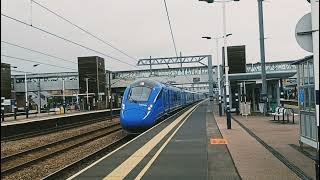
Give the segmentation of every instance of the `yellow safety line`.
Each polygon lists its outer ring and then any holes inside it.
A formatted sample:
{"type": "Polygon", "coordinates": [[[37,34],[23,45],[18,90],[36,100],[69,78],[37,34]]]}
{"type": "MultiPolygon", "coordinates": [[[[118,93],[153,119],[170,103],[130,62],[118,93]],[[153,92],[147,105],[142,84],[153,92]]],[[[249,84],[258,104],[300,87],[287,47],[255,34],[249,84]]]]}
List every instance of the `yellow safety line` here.
{"type": "Polygon", "coordinates": [[[176,113],[167,118],[163,121],[157,124],[151,128],[144,132],[128,142],[124,144],[115,150],[103,157],[99,159],[93,163],[81,170],[67,179],[68,180],[74,179],[76,177],[85,171],[89,169],[103,160],[112,155],[116,152],[118,151],[129,144],[133,142],[137,139],[144,135],[145,134],[159,126],[163,123],[167,121],[169,119],[173,117],[179,113],[179,112],[176,113]]]}
{"type": "Polygon", "coordinates": [[[166,141],[156,153],[148,163],[138,175],[135,179],[136,180],[140,180],[144,175],[149,168],[150,168],[154,161],[155,161],[162,151],[167,145],[180,128],[191,115],[196,109],[198,106],[197,106],[184,120],[173,133],[166,141]]]}
{"type": "Polygon", "coordinates": [[[185,116],[186,116],[200,104],[201,102],[195,106],[187,111],[182,115],[179,117],[164,129],[148,142],[138,150],[125,161],[120,165],[104,178],[104,180],[115,179],[122,179],[126,177],[138,164],[163,138],[179,123],[183,120],[185,116]]]}

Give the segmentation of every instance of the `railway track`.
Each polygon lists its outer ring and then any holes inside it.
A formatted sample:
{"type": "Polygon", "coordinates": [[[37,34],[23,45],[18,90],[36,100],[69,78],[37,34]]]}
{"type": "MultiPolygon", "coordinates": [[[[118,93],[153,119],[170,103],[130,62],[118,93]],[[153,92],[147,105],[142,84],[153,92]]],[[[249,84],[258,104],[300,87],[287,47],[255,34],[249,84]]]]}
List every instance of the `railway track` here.
{"type": "MultiPolygon", "coordinates": [[[[136,135],[131,134],[121,138],[111,143],[106,145],[100,149],[76,161],[67,165],[48,175],[42,178],[42,180],[43,180],[66,179],[72,175],[79,170],[79,167],[86,167],[86,165],[90,164],[96,160],[109,153],[113,150],[134,138],[136,135]]],[[[184,108],[186,109],[180,109],[176,110],[170,114],[169,114],[162,119],[163,120],[169,118],[173,115],[184,112],[189,108],[184,108]]]]}
{"type": "MultiPolygon", "coordinates": [[[[12,136],[1,138],[1,142],[5,142],[19,140],[27,138],[29,138],[42,135],[60,131],[79,127],[103,121],[108,120],[112,119],[111,118],[110,116],[107,117],[97,118],[90,120],[72,124],[66,125],[59,127],[52,128],[45,130],[40,131],[38,132],[28,133],[12,136]]],[[[121,115],[117,114],[115,115],[113,115],[112,118],[117,118],[121,115]]]]}
{"type": "Polygon", "coordinates": [[[92,162],[97,156],[98,158],[106,154],[112,150],[118,147],[132,139],[135,136],[131,135],[128,135],[126,136],[113,142],[90,154],[74,162],[69,164],[54,172],[42,178],[42,180],[47,180],[62,179],[66,179],[74,169],[76,169],[85,164],[92,162]]]}
{"type": "Polygon", "coordinates": [[[6,176],[27,167],[55,156],[77,147],[79,147],[85,144],[93,141],[100,138],[117,132],[122,131],[121,124],[118,122],[109,126],[94,130],[81,134],[70,137],[57,141],[47,144],[31,149],[1,158],[1,177],[6,176]]]}

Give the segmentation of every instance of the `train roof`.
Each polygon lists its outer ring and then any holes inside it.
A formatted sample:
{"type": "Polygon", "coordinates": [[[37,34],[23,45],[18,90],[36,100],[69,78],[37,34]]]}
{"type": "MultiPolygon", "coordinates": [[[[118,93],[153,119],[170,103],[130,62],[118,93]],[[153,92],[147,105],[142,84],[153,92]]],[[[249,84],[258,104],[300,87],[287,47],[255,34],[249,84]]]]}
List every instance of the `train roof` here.
{"type": "Polygon", "coordinates": [[[188,93],[199,94],[203,94],[203,93],[186,90],[178,87],[173,86],[169,84],[164,84],[159,82],[155,80],[149,79],[139,79],[135,81],[129,86],[141,86],[156,87],[154,86],[166,87],[173,90],[180,90],[188,93]]]}
{"type": "Polygon", "coordinates": [[[146,86],[150,87],[161,86],[161,83],[158,82],[154,80],[146,79],[140,79],[135,81],[130,85],[133,86],[146,86]]]}

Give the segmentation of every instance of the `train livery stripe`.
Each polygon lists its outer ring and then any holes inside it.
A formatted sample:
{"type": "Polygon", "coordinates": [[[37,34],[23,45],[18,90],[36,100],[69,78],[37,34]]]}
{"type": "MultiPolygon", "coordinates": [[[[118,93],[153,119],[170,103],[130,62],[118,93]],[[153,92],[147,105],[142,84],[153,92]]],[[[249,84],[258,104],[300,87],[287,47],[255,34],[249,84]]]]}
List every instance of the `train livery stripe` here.
{"type": "Polygon", "coordinates": [[[198,107],[201,102],[195,106],[184,113],[184,114],[179,117],[164,129],[138,150],[125,161],[120,165],[104,178],[104,180],[111,179],[122,179],[126,177],[138,164],[141,160],[142,161],[147,154],[174,128],[189,114],[197,107],[198,107]]]}

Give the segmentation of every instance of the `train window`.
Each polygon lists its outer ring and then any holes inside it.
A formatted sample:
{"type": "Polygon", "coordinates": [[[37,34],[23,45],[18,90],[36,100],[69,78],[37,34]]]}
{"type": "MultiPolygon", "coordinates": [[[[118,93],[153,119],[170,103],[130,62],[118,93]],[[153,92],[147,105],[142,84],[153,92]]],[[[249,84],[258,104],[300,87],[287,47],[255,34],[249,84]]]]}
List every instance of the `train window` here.
{"type": "Polygon", "coordinates": [[[162,89],[159,93],[158,97],[157,95],[157,100],[161,98],[163,93],[163,91],[162,89]]]}
{"type": "Polygon", "coordinates": [[[129,95],[129,101],[144,102],[148,101],[150,95],[152,90],[151,88],[143,86],[139,86],[135,87],[132,87],[129,95]]]}

